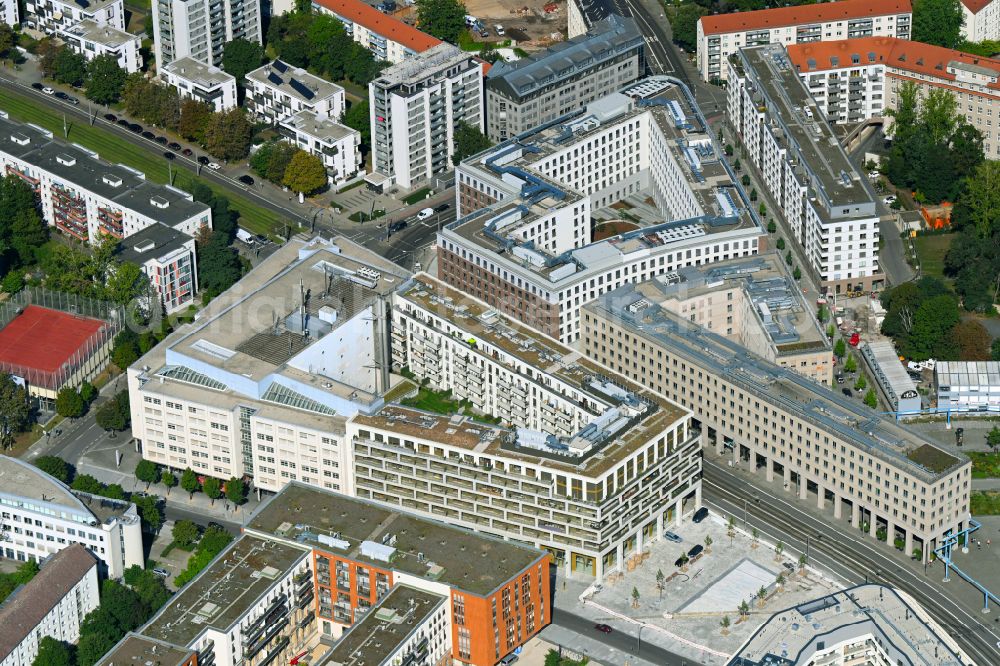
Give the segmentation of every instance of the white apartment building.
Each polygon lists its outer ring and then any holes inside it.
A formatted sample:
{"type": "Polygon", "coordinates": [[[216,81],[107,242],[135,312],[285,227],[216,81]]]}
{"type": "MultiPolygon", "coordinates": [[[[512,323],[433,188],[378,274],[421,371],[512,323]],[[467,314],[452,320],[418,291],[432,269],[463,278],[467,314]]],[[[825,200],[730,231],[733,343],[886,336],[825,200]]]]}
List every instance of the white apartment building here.
{"type": "Polygon", "coordinates": [[[31,465],[15,458],[0,455],[0,519],[5,538],[0,544],[0,552],[5,559],[21,562],[31,559],[39,561],[75,543],[84,545],[100,562],[102,574],[117,579],[132,565],[144,566],[140,520],[134,504],[73,491],[64,484],[31,465]]]}
{"type": "Polygon", "coordinates": [[[153,225],[125,239],[118,257],[120,261],[135,263],[149,279],[160,305],[167,315],[190,307],[198,290],[197,273],[197,258],[194,238],[163,225],[153,225]]]}
{"type": "Polygon", "coordinates": [[[583,352],[609,368],[687,408],[702,425],[704,446],[771,481],[782,478],[787,495],[814,502],[819,510],[832,510],[834,529],[865,530],[891,547],[898,543],[908,556],[919,550],[924,562],[945,536],[957,533],[969,525],[971,463],[966,457],[948,452],[930,440],[850,398],[751,353],[745,347],[655,304],[663,297],[660,283],[655,280],[614,290],[584,308],[583,352]]]}
{"type": "Polygon", "coordinates": [[[809,265],[802,268],[812,271],[825,289],[838,292],[858,289],[868,291],[879,288],[884,278],[878,262],[879,230],[875,195],[868,180],[851,163],[832,129],[780,44],[743,48],[729,61],[728,116],[754,164],[761,174],[763,184],[779,207],[796,241],[802,248],[809,265]]]}
{"type": "Polygon", "coordinates": [[[313,0],[312,11],[333,16],[343,23],[346,31],[355,41],[371,51],[377,60],[397,64],[408,58],[441,44],[440,40],[412,26],[382,12],[362,0],[313,0]]]}
{"type": "Polygon", "coordinates": [[[66,643],[76,643],[80,637],[80,627],[86,615],[99,605],[98,562],[82,545],[73,544],[48,557],[34,578],[8,598],[0,609],[0,626],[4,627],[0,635],[0,666],[31,666],[37,657],[41,640],[47,636],[66,643]]]}
{"type": "Polygon", "coordinates": [[[363,171],[362,156],[360,149],[361,137],[358,131],[336,122],[331,117],[304,110],[280,121],[278,129],[291,143],[321,159],[328,175],[328,181],[332,187],[342,187],[357,176],[363,171]]]}
{"type": "Polygon", "coordinates": [[[726,80],[728,76],[727,60],[741,48],[772,43],[787,45],[801,43],[849,39],[858,37],[885,36],[910,39],[912,12],[910,0],[837,0],[839,1],[714,15],[702,17],[697,24],[697,67],[703,81],[726,80]]]}
{"type": "Polygon", "coordinates": [[[236,78],[215,66],[209,65],[187,56],[159,67],[159,76],[167,84],[175,87],[181,97],[193,99],[211,104],[215,112],[222,112],[236,107],[238,103],[236,78]]]}
{"type": "Polygon", "coordinates": [[[377,187],[387,189],[394,185],[404,190],[411,189],[452,168],[455,128],[461,120],[483,132],[484,121],[482,64],[473,56],[451,45],[442,43],[385,70],[369,86],[373,171],[367,180],[377,187]]]}
{"type": "Polygon", "coordinates": [[[1000,123],[1000,60],[907,40],[878,37],[789,46],[788,57],[801,76],[820,109],[830,122],[854,124],[874,116],[885,116],[887,132],[891,132],[891,118],[885,111],[897,109],[900,89],[905,82],[915,83],[921,99],[934,89],[947,90],[955,96],[958,111],[974,127],[982,133],[984,153],[988,159],[1000,159],[1000,126],[994,126],[994,122],[1000,123]]]}
{"type": "Polygon", "coordinates": [[[89,61],[99,56],[110,55],[115,57],[120,67],[129,73],[140,71],[143,62],[140,52],[140,36],[131,34],[108,25],[102,25],[87,19],[59,31],[59,35],[66,45],[83,56],[89,61]]]}
{"type": "Polygon", "coordinates": [[[192,195],[170,186],[150,184],[142,173],[122,165],[103,162],[96,153],[75,144],[67,144],[54,138],[51,132],[36,126],[12,122],[4,111],[0,111],[0,167],[5,175],[16,175],[26,182],[40,198],[43,218],[58,230],[83,242],[96,243],[105,234],[123,239],[153,225],[164,225],[193,237],[203,226],[212,227],[211,210],[206,204],[194,201],[192,195]]]}
{"type": "Polygon", "coordinates": [[[569,345],[579,338],[579,310],[582,304],[620,285],[692,266],[756,254],[764,233],[756,214],[689,91],[677,79],[653,76],[592,103],[581,110],[464,160],[456,169],[458,219],[438,233],[439,276],[448,283],[509,315],[569,345]],[[599,235],[591,219],[612,230],[599,235]]]}
{"type": "Polygon", "coordinates": [[[84,20],[89,20],[98,25],[105,25],[124,31],[125,29],[124,0],[96,0],[92,2],[85,0],[28,0],[25,5],[24,25],[52,36],[84,20]]]}
{"type": "Polygon", "coordinates": [[[261,0],[153,0],[151,8],[153,23],[154,56],[158,67],[188,56],[206,64],[221,67],[225,44],[235,39],[243,39],[258,43],[263,42],[261,0]]]}
{"type": "Polygon", "coordinates": [[[20,25],[18,0],[2,0],[0,3],[0,23],[4,23],[12,27],[20,25]]]}
{"type": "Polygon", "coordinates": [[[1000,40],[1000,0],[961,0],[960,4],[963,16],[963,21],[961,33],[962,38],[971,42],[994,41],[1000,40]]]}
{"type": "Polygon", "coordinates": [[[345,109],[345,93],[342,87],[309,73],[303,69],[293,67],[277,59],[246,74],[247,86],[246,108],[259,121],[275,124],[304,110],[336,119],[341,117],[345,109]]]}

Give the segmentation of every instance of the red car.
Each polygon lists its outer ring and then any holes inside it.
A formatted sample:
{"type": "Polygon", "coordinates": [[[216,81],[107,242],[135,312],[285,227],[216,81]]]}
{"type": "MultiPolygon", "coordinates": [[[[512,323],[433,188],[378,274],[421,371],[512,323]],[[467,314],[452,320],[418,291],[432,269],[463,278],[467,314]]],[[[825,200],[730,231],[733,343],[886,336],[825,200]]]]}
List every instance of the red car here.
{"type": "Polygon", "coordinates": [[[858,346],[860,342],[860,335],[857,333],[853,333],[849,341],[849,344],[854,347],[858,346]]]}
{"type": "Polygon", "coordinates": [[[595,624],[594,629],[602,633],[608,634],[612,633],[612,629],[609,625],[605,624],[595,624]]]}

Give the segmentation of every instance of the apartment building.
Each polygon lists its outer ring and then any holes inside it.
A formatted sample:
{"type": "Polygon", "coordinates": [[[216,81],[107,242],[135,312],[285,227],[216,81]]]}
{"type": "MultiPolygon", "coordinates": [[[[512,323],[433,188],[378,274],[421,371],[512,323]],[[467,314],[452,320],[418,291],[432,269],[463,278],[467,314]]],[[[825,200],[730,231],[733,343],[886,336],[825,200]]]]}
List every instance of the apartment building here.
{"type": "Polygon", "coordinates": [[[140,52],[141,41],[139,36],[124,31],[107,24],[99,24],[92,20],[86,19],[59,31],[59,36],[66,45],[89,61],[99,56],[110,55],[116,59],[119,66],[130,74],[141,69],[143,62],[140,52]]]}
{"type": "Polygon", "coordinates": [[[118,578],[132,565],[144,566],[140,520],[134,504],[73,491],[69,487],[35,467],[16,458],[0,456],[0,523],[5,538],[0,545],[3,558],[19,562],[30,560],[42,561],[74,544],[82,544],[97,558],[102,576],[118,578]]]}
{"type": "Polygon", "coordinates": [[[589,28],[591,24],[590,18],[584,10],[582,6],[581,0],[568,0],[566,9],[567,13],[567,37],[571,39],[585,34],[589,28]]]}
{"type": "Polygon", "coordinates": [[[247,88],[246,108],[258,121],[276,124],[280,121],[301,111],[308,111],[339,120],[345,109],[345,93],[342,87],[279,60],[275,60],[246,74],[247,88]]]}
{"type": "Polygon", "coordinates": [[[464,530],[442,517],[428,517],[292,482],[257,510],[246,523],[246,533],[284,545],[310,548],[315,574],[315,600],[313,604],[320,636],[337,641],[319,663],[338,663],[337,655],[350,654],[374,626],[381,627],[389,613],[403,615],[414,600],[413,623],[397,633],[388,625],[380,646],[369,646],[377,660],[364,663],[390,663],[391,654],[413,652],[416,663],[440,663],[440,657],[460,665],[491,666],[520,647],[551,621],[550,570],[549,555],[536,549],[464,530]]]}
{"type": "Polygon", "coordinates": [[[855,124],[873,116],[885,116],[887,132],[891,132],[892,117],[885,113],[898,107],[900,89],[905,82],[915,83],[921,99],[934,89],[947,90],[955,96],[959,113],[984,136],[984,154],[991,159],[1000,159],[1000,59],[987,58],[918,42],[885,37],[877,37],[790,46],[788,55],[820,109],[831,123],[855,124]]]}
{"type": "Polygon", "coordinates": [[[92,3],[88,0],[28,0],[25,4],[24,26],[35,29],[48,35],[56,35],[61,31],[69,28],[82,21],[88,20],[98,25],[107,26],[124,31],[125,27],[124,0],[96,0],[92,3]]]}
{"type": "Polygon", "coordinates": [[[4,23],[12,27],[20,25],[20,16],[18,0],[3,0],[0,4],[0,23],[4,23]]]}
{"type": "Polygon", "coordinates": [[[510,63],[498,60],[488,72],[485,84],[486,106],[486,133],[494,142],[500,142],[584,107],[589,103],[633,83],[645,74],[645,41],[633,19],[612,14],[584,34],[556,44],[548,49],[510,63]]]}
{"type": "Polygon", "coordinates": [[[187,56],[159,67],[160,78],[166,83],[174,87],[182,98],[190,98],[210,104],[215,112],[222,112],[236,107],[238,103],[236,78],[215,66],[209,65],[187,56]]]}
{"type": "Polygon", "coordinates": [[[782,661],[789,666],[807,666],[814,663],[829,666],[846,666],[863,663],[884,666],[921,663],[933,653],[936,664],[955,666],[974,662],[936,621],[909,595],[892,587],[865,583],[774,613],[729,660],[726,666],[763,666],[774,663],[774,656],[780,654],[790,655],[782,661]],[[788,627],[799,627],[794,631],[788,631],[788,627]]]}
{"type": "Polygon", "coordinates": [[[730,57],[744,47],[757,46],[773,43],[788,46],[792,44],[849,39],[858,37],[883,36],[910,39],[912,12],[910,0],[838,0],[840,1],[705,16],[698,20],[696,65],[704,81],[726,80],[729,74],[727,63],[730,57]]]}
{"type": "Polygon", "coordinates": [[[789,273],[783,259],[775,251],[758,255],[729,260],[698,267],[686,267],[654,278],[663,294],[656,304],[726,338],[738,343],[752,352],[781,367],[790,369],[821,384],[831,385],[833,378],[833,356],[830,342],[814,314],[812,305],[805,301],[801,289],[789,273]]]}
{"type": "Polygon", "coordinates": [[[39,198],[43,218],[60,232],[84,242],[96,243],[106,234],[122,239],[153,225],[164,225],[193,237],[203,226],[212,227],[211,210],[206,204],[194,201],[192,195],[173,187],[148,183],[143,174],[129,167],[102,161],[97,154],[76,144],[67,144],[55,138],[51,132],[31,124],[12,122],[4,111],[0,111],[0,165],[5,175],[16,175],[29,185],[39,198]]]}
{"type": "Polygon", "coordinates": [[[804,268],[812,272],[825,290],[837,293],[857,289],[868,291],[879,288],[884,279],[878,260],[879,220],[874,193],[869,182],[849,160],[834,132],[780,44],[742,48],[729,62],[728,116],[750,159],[761,175],[762,183],[778,206],[808,263],[804,268]]]}
{"type": "Polygon", "coordinates": [[[221,67],[224,45],[235,39],[245,39],[252,42],[263,43],[261,0],[153,0],[151,8],[153,20],[153,44],[155,60],[159,67],[188,56],[212,66],[221,67]]]}
{"type": "Polygon", "coordinates": [[[472,55],[449,44],[442,43],[412,56],[382,72],[380,76],[369,84],[369,93],[373,171],[366,179],[380,190],[393,186],[408,190],[427,182],[434,176],[452,169],[455,129],[459,122],[464,122],[480,130],[484,129],[482,64],[472,55]]]}
{"type": "Polygon", "coordinates": [[[327,171],[329,185],[340,188],[363,172],[363,160],[361,152],[361,137],[358,131],[334,120],[329,116],[303,110],[281,121],[277,129],[286,139],[300,148],[320,158],[327,171]]]}
{"type": "Polygon", "coordinates": [[[828,511],[832,503],[833,522],[848,520],[853,529],[866,528],[874,539],[883,529],[885,542],[892,547],[899,539],[908,555],[918,549],[925,560],[942,538],[968,526],[971,465],[967,458],[943,450],[930,440],[823,386],[748,352],[743,346],[655,304],[663,297],[657,280],[620,288],[584,307],[582,349],[596,361],[692,410],[704,433],[705,445],[771,480],[783,477],[785,491],[828,511]]]}
{"type": "Polygon", "coordinates": [[[4,627],[0,635],[0,666],[31,666],[38,655],[39,643],[47,636],[66,643],[76,643],[80,637],[80,628],[85,616],[99,605],[98,562],[83,545],[73,544],[48,557],[32,580],[14,592],[0,607],[0,626],[4,627]]]}
{"type": "Polygon", "coordinates": [[[114,666],[118,664],[133,664],[158,663],[162,666],[197,666],[197,652],[151,639],[131,631],[123,638],[106,654],[96,662],[96,666],[114,666]]]}
{"type": "Polygon", "coordinates": [[[963,16],[961,35],[964,40],[972,42],[993,41],[1000,40],[1000,0],[961,0],[960,4],[963,16]]]}
{"type": "Polygon", "coordinates": [[[148,278],[159,305],[166,314],[171,314],[187,308],[191,305],[198,290],[197,271],[197,260],[194,238],[163,225],[153,225],[125,239],[118,256],[119,261],[136,264],[148,278]]]}
{"type": "Polygon", "coordinates": [[[677,270],[755,254],[763,247],[765,234],[754,210],[688,89],[675,78],[651,77],[592,103],[584,108],[465,160],[456,169],[458,220],[438,232],[438,275],[442,280],[490,304],[494,308],[570,345],[579,338],[579,306],[620,285],[677,270]]]}
{"type": "Polygon", "coordinates": [[[355,41],[371,51],[377,60],[398,64],[415,55],[442,44],[440,40],[412,26],[382,12],[362,0],[313,0],[312,11],[335,17],[342,22],[347,33],[355,41]]]}

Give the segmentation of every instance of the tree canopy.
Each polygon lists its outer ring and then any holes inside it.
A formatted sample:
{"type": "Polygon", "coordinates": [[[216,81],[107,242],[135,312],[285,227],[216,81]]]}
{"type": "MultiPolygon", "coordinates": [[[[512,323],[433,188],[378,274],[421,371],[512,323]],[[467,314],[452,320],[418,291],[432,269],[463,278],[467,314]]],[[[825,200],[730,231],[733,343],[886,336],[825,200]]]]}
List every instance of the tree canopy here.
{"type": "Polygon", "coordinates": [[[284,61],[296,67],[306,68],[332,81],[347,79],[354,83],[365,86],[375,78],[390,63],[383,61],[376,61],[371,51],[355,41],[346,32],[341,22],[333,17],[308,11],[294,12],[272,17],[267,34],[268,46],[284,61]]]}
{"type": "Polygon", "coordinates": [[[67,644],[54,638],[54,637],[46,635],[39,642],[37,655],[33,661],[31,666],[73,666],[73,659],[71,651],[67,644]]]}
{"type": "Polygon", "coordinates": [[[492,146],[492,142],[476,127],[468,123],[463,120],[459,120],[456,124],[454,132],[454,146],[453,163],[457,165],[465,158],[478,153],[492,146]]]}
{"type": "Polygon", "coordinates": [[[298,150],[292,157],[285,170],[282,182],[294,192],[299,193],[309,194],[326,187],[328,180],[326,169],[318,157],[302,150],[298,150]]]}
{"type": "Polygon", "coordinates": [[[71,481],[70,474],[70,467],[66,461],[59,457],[49,455],[39,457],[34,461],[34,465],[39,469],[60,481],[67,484],[71,481]]]}
{"type": "Polygon", "coordinates": [[[237,38],[226,43],[223,51],[222,70],[235,77],[238,85],[242,85],[245,75],[249,72],[260,67],[264,60],[264,50],[261,44],[242,38],[237,38]]]}
{"type": "Polygon", "coordinates": [[[29,429],[33,419],[33,412],[26,388],[14,381],[13,377],[8,373],[0,373],[0,444],[2,449],[7,449],[12,447],[16,435],[29,429]]]}
{"type": "Polygon", "coordinates": [[[127,75],[126,71],[119,66],[117,58],[110,54],[103,54],[92,59],[87,65],[87,75],[86,94],[87,98],[101,104],[107,105],[118,102],[121,97],[127,75]]]}
{"type": "Polygon", "coordinates": [[[421,30],[434,36],[441,40],[456,44],[462,31],[466,29],[465,20],[467,12],[464,3],[459,0],[417,0],[416,5],[417,10],[418,24],[421,30]]]}
{"type": "Polygon", "coordinates": [[[699,19],[708,14],[708,9],[693,3],[683,3],[669,14],[672,31],[673,41],[687,52],[694,52],[697,48],[697,23],[699,19]]]}
{"type": "Polygon", "coordinates": [[[958,46],[961,40],[961,30],[963,23],[963,13],[958,0],[913,0],[912,39],[916,41],[951,48],[958,46]]]}

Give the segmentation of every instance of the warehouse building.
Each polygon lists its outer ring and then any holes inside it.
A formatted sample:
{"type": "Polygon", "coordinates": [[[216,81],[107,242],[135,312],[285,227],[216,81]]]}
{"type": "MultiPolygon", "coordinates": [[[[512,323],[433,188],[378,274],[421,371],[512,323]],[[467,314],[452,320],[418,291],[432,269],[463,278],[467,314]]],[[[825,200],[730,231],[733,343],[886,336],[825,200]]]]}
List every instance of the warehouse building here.
{"type": "Polygon", "coordinates": [[[1000,411],[1000,362],[990,361],[938,361],[934,368],[935,382],[937,394],[937,407],[939,411],[979,412],[986,411],[1000,411]]]}
{"type": "Polygon", "coordinates": [[[862,358],[868,371],[874,379],[882,399],[889,405],[890,411],[896,412],[897,416],[908,414],[920,414],[922,407],[921,398],[912,379],[901,362],[892,342],[888,341],[863,342],[860,348],[862,358]]]}

